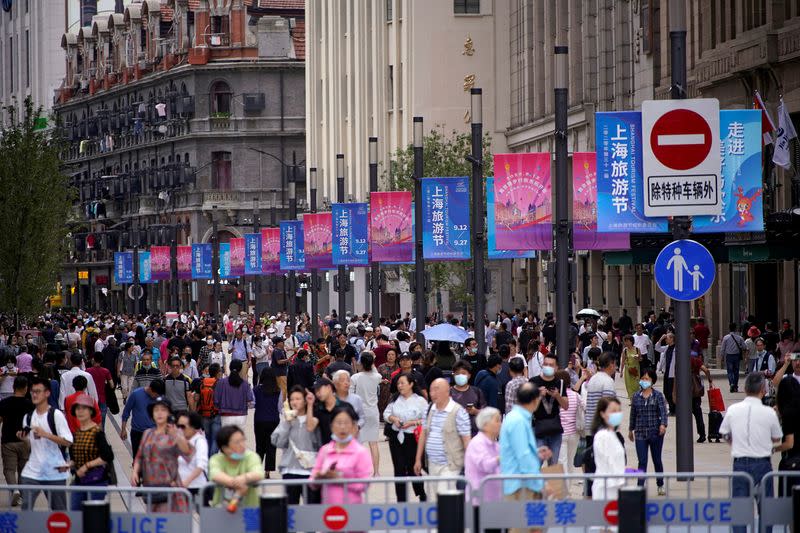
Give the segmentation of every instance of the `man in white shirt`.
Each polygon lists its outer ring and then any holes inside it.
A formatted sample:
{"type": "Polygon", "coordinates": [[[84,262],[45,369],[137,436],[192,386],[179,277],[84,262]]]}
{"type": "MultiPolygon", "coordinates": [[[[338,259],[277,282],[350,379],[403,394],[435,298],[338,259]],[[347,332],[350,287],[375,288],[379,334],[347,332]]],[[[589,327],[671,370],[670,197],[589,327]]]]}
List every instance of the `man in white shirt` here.
{"type": "Polygon", "coordinates": [[[75,392],[73,385],[73,379],[79,375],[84,376],[88,382],[87,392],[94,400],[99,402],[98,396],[93,378],[88,372],[81,370],[82,358],[80,354],[72,354],[70,360],[72,368],[61,375],[59,399],[59,406],[63,411],[65,398],[75,392]]]}
{"type": "MultiPolygon", "coordinates": [[[[72,446],[73,437],[63,413],[54,409],[51,416],[48,400],[51,392],[49,380],[37,379],[33,380],[31,387],[31,398],[36,410],[23,418],[23,428],[16,436],[23,440],[30,440],[30,456],[21,473],[20,482],[24,485],[41,485],[45,491],[48,486],[65,486],[69,475],[69,463],[62,453],[61,448],[72,446]]],[[[66,510],[66,492],[54,491],[46,494],[52,510],[66,510]]],[[[27,511],[33,509],[39,490],[22,491],[23,502],[22,509],[27,511]]]]}
{"type": "MultiPolygon", "coordinates": [[[[104,350],[107,344],[105,340],[108,334],[108,329],[103,329],[99,334],[98,338],[95,342],[94,347],[94,353],[101,352],[104,350]]],[[[90,358],[95,354],[91,353],[93,354],[88,354],[89,358],[90,358]]]]}
{"type": "MultiPolygon", "coordinates": [[[[756,492],[765,474],[772,471],[771,458],[776,446],[780,445],[783,433],[775,410],[762,404],[762,400],[766,392],[766,381],[762,373],[750,373],[745,380],[746,397],[742,402],[729,406],[720,428],[720,433],[731,443],[731,454],[733,458],[733,472],[746,472],[752,477],[756,492]]],[[[752,496],[749,492],[749,483],[742,479],[733,478],[732,497],[752,496]]],[[[772,482],[765,485],[766,497],[773,497],[772,482]]],[[[744,531],[745,527],[734,527],[734,531],[744,531]]]]}
{"type": "Polygon", "coordinates": [[[651,363],[655,363],[653,355],[654,355],[652,342],[650,338],[644,330],[642,323],[637,323],[635,327],[636,332],[633,336],[634,342],[634,346],[638,348],[643,357],[646,357],[651,363]]]}

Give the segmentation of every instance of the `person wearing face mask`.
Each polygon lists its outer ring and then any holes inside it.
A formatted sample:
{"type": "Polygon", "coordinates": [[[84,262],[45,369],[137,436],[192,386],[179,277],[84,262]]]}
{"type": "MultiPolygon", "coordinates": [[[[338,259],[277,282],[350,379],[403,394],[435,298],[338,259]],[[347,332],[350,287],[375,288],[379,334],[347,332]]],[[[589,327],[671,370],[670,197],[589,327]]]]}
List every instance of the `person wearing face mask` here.
{"type": "Polygon", "coordinates": [[[204,345],[200,349],[198,359],[198,367],[201,368],[205,365],[211,364],[210,357],[214,351],[214,347],[215,341],[212,335],[209,334],[205,336],[204,345]]]}
{"type": "Polygon", "coordinates": [[[255,366],[253,374],[253,385],[254,389],[258,385],[260,376],[264,369],[268,368],[270,365],[270,361],[269,352],[263,340],[260,336],[253,335],[252,354],[253,361],[255,366]]]}
{"type": "MultiPolygon", "coordinates": [[[[657,382],[657,373],[651,369],[647,369],[642,374],[639,381],[640,390],[632,396],[628,438],[635,444],[638,461],[638,469],[643,472],[647,472],[648,454],[648,449],[656,472],[663,472],[662,453],[664,437],[668,423],[666,403],[664,395],[652,387],[657,382]]],[[[663,478],[657,478],[658,495],[665,495],[663,478]]],[[[645,479],[639,479],[639,485],[643,487],[645,479]]]]}
{"type": "Polygon", "coordinates": [[[217,445],[220,451],[209,459],[208,468],[208,475],[210,480],[218,485],[214,492],[212,506],[226,505],[230,512],[235,512],[239,506],[250,508],[259,506],[259,490],[256,484],[264,478],[264,471],[257,453],[247,448],[245,435],[242,429],[234,424],[221,428],[217,436],[217,445]]]}
{"type": "Polygon", "coordinates": [[[461,358],[463,360],[469,362],[475,374],[476,374],[481,370],[486,369],[487,361],[485,354],[478,354],[478,344],[476,339],[472,338],[467,338],[464,343],[465,350],[461,358]]]}
{"type": "Polygon", "coordinates": [[[537,409],[534,414],[534,430],[537,440],[540,444],[548,447],[552,452],[551,465],[558,461],[563,434],[560,416],[560,409],[568,409],[569,404],[566,391],[567,385],[563,380],[556,377],[557,361],[554,355],[548,354],[544,359],[541,369],[542,373],[529,381],[537,386],[541,393],[541,399],[537,409]]]}
{"type": "Polygon", "coordinates": [[[465,409],[470,418],[471,430],[471,436],[476,435],[478,431],[475,419],[480,410],[488,405],[483,392],[480,388],[469,384],[472,368],[468,361],[461,359],[453,367],[453,374],[454,384],[450,389],[450,396],[454,401],[465,409]]]}
{"type": "Polygon", "coordinates": [[[215,340],[213,350],[209,356],[209,364],[216,364],[220,366],[220,377],[227,375],[226,369],[227,363],[227,359],[226,355],[223,350],[221,341],[215,340]]]}
{"type": "Polygon", "coordinates": [[[619,488],[624,485],[625,459],[624,439],[616,432],[623,420],[621,405],[618,399],[609,397],[603,397],[598,402],[591,426],[593,437],[592,449],[596,468],[595,473],[600,477],[592,482],[592,500],[617,500],[619,488]]]}

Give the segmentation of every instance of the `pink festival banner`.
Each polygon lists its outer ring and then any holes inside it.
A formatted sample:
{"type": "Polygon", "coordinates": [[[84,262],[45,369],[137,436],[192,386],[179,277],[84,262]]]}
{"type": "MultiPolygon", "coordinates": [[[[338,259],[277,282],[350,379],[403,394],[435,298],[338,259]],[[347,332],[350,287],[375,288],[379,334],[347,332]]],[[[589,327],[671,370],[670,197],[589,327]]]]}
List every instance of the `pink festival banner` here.
{"type": "Polygon", "coordinates": [[[551,166],[549,153],[522,153],[518,154],[495,154],[494,159],[494,173],[496,248],[504,250],[550,250],[552,246],[551,166]]]}
{"type": "Polygon", "coordinates": [[[177,275],[179,280],[188,280],[192,279],[192,248],[190,244],[189,246],[177,246],[177,275]]]}
{"type": "Polygon", "coordinates": [[[572,161],[573,167],[573,249],[580,250],[630,250],[630,233],[601,233],[597,231],[597,158],[595,152],[574,152],[572,161]]]}
{"type": "Polygon", "coordinates": [[[371,260],[378,262],[404,262],[412,260],[413,244],[412,225],[413,221],[411,204],[412,196],[410,191],[393,191],[391,192],[374,192],[370,194],[370,241],[372,253],[371,260]]]}
{"type": "Polygon", "coordinates": [[[244,276],[245,258],[245,238],[230,238],[231,270],[230,275],[233,277],[240,276],[244,276]]]}
{"type": "Polygon", "coordinates": [[[304,214],[303,219],[304,236],[305,264],[307,269],[333,269],[332,248],[333,232],[332,223],[332,215],[330,211],[325,213],[320,213],[304,214]]]}
{"type": "Polygon", "coordinates": [[[280,272],[280,228],[274,227],[261,229],[262,241],[262,272],[265,274],[275,274],[280,272]]]}
{"type": "Polygon", "coordinates": [[[170,246],[153,246],[150,248],[151,258],[151,279],[154,281],[159,281],[170,280],[171,276],[171,261],[170,246]]]}

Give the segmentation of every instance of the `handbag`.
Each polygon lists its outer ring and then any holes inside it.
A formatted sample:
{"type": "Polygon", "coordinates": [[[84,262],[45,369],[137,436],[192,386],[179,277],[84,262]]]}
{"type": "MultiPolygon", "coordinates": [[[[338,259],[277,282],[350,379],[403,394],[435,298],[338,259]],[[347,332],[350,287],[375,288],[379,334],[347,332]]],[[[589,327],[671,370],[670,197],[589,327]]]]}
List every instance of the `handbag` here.
{"type": "Polygon", "coordinates": [[[573,466],[576,468],[582,468],[584,461],[584,456],[587,448],[586,445],[586,439],[582,437],[579,441],[573,461],[573,466]]]}
{"type": "Polygon", "coordinates": [[[314,467],[316,460],[317,456],[317,452],[313,451],[301,450],[295,445],[290,438],[289,444],[295,457],[302,468],[309,469],[314,467]]]}
{"type": "Polygon", "coordinates": [[[628,373],[633,377],[638,378],[639,376],[639,371],[637,368],[633,367],[628,367],[628,373]]]}
{"type": "Polygon", "coordinates": [[[710,384],[708,392],[709,407],[710,411],[724,412],[726,410],[721,390],[719,388],[715,387],[710,384]]]}
{"type": "Polygon", "coordinates": [[[120,410],[118,401],[115,393],[115,389],[106,382],[105,391],[106,405],[109,411],[114,415],[119,414],[120,410]]]}
{"type": "Polygon", "coordinates": [[[89,469],[84,476],[79,478],[76,475],[76,484],[83,486],[91,486],[102,485],[106,480],[106,465],[94,467],[89,469]]]}
{"type": "Polygon", "coordinates": [[[415,442],[419,442],[423,430],[423,426],[421,424],[416,426],[415,426],[413,434],[414,436],[415,442]]]}

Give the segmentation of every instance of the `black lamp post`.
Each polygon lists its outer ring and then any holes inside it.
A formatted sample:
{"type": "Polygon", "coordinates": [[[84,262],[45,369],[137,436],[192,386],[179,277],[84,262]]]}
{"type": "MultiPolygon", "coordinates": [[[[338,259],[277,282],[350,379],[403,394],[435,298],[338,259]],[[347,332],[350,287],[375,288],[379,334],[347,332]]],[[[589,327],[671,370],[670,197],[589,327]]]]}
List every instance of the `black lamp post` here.
{"type": "Polygon", "coordinates": [[[416,341],[424,345],[424,332],[427,313],[427,307],[425,279],[425,270],[423,254],[422,207],[422,185],[421,181],[423,176],[423,117],[413,117],[413,147],[414,169],[415,230],[414,234],[416,255],[415,260],[415,291],[416,341]]]}

